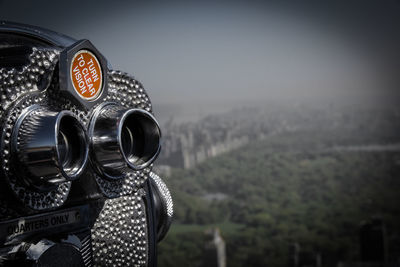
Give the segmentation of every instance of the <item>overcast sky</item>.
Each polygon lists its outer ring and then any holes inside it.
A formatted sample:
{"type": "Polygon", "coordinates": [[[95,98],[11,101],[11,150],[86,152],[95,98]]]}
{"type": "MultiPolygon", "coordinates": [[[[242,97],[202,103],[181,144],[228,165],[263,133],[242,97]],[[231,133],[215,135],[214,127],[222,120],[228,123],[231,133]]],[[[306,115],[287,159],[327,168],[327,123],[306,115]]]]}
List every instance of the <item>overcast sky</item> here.
{"type": "Polygon", "coordinates": [[[361,99],[367,101],[383,101],[397,98],[400,66],[400,5],[399,1],[353,2],[344,1],[340,4],[331,4],[307,1],[231,1],[227,2],[209,1],[155,1],[95,1],[89,2],[72,0],[63,2],[51,1],[30,1],[2,0],[0,4],[0,18],[40,26],[64,33],[78,39],[89,39],[106,56],[113,67],[131,73],[144,84],[155,104],[191,103],[205,105],[213,103],[223,104],[256,101],[302,100],[335,97],[345,99],[361,99]]]}

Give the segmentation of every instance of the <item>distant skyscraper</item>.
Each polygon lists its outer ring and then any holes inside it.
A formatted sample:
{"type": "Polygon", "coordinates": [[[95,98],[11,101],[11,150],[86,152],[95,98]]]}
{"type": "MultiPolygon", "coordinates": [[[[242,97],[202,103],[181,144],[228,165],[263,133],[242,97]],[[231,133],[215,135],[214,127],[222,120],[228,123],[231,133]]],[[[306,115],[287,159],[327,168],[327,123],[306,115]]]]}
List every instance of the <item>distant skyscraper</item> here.
{"type": "Polygon", "coordinates": [[[203,266],[206,267],[226,267],[226,255],[225,242],[221,236],[220,234],[220,230],[217,228],[213,228],[206,231],[206,234],[208,238],[207,242],[205,246],[205,252],[203,266]]]}

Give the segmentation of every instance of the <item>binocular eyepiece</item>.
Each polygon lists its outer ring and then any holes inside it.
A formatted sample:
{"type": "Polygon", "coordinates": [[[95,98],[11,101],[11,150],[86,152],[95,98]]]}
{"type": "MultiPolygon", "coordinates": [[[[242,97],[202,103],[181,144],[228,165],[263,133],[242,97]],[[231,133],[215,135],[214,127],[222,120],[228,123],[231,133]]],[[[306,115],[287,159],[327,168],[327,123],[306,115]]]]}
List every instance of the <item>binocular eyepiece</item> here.
{"type": "Polygon", "coordinates": [[[126,109],[113,104],[106,103],[97,108],[90,122],[89,131],[91,138],[91,145],[93,157],[98,171],[103,175],[111,179],[117,179],[124,175],[124,173],[130,169],[135,170],[140,170],[146,167],[153,162],[160,152],[160,144],[161,132],[158,124],[154,117],[149,112],[139,109],[126,109]]]}
{"type": "Polygon", "coordinates": [[[88,147],[86,134],[83,126],[70,111],[63,111],[59,112],[51,111],[38,105],[33,105],[22,112],[13,130],[12,143],[12,151],[19,167],[17,168],[18,176],[22,179],[29,185],[41,190],[45,190],[67,181],[72,181],[78,178],[82,173],[87,163],[88,157],[88,147]]]}
{"type": "Polygon", "coordinates": [[[140,109],[128,109],[112,103],[106,103],[96,108],[89,124],[89,132],[88,137],[83,126],[71,111],[54,112],[37,105],[30,106],[20,115],[14,128],[12,137],[13,151],[19,164],[18,173],[25,181],[29,185],[42,190],[67,181],[72,181],[78,178],[83,172],[88,160],[89,150],[91,150],[91,161],[100,175],[110,179],[121,179],[125,173],[131,170],[140,170],[150,165],[157,157],[161,148],[160,144],[161,132],[157,122],[151,113],[140,109]]]}

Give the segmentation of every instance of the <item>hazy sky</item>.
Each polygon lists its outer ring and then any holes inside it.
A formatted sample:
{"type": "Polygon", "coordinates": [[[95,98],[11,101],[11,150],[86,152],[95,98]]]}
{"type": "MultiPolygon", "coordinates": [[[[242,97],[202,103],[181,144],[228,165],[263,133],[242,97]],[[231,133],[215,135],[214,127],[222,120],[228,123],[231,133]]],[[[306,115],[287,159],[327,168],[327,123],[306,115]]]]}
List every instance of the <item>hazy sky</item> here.
{"type": "Polygon", "coordinates": [[[295,100],[336,97],[343,99],[355,99],[379,101],[397,98],[400,67],[400,1],[364,1],[330,4],[326,1],[296,1],[301,3],[282,1],[231,1],[227,2],[209,1],[155,1],[96,1],[88,2],[75,0],[62,2],[50,1],[30,1],[2,0],[0,4],[0,19],[32,24],[52,29],[79,39],[88,38],[108,59],[114,68],[131,73],[142,82],[149,92],[154,104],[171,103],[186,103],[202,105],[217,103],[221,105],[256,100],[260,102],[264,101],[295,100]]]}

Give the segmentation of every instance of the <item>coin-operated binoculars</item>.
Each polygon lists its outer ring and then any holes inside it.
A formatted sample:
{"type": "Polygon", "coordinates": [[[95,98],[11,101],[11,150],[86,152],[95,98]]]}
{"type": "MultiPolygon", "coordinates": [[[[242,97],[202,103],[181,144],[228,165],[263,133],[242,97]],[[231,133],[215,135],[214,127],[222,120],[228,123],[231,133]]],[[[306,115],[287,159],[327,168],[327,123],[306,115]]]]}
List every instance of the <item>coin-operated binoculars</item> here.
{"type": "Polygon", "coordinates": [[[152,164],[160,152],[161,132],[158,124],[152,113],[151,102],[141,83],[131,76],[123,72],[112,70],[105,57],[87,40],[77,41],[67,36],[36,27],[0,21],[0,178],[0,265],[19,266],[120,266],[156,266],[156,245],[164,236],[168,230],[173,213],[171,196],[164,182],[152,170],[152,164]]]}

